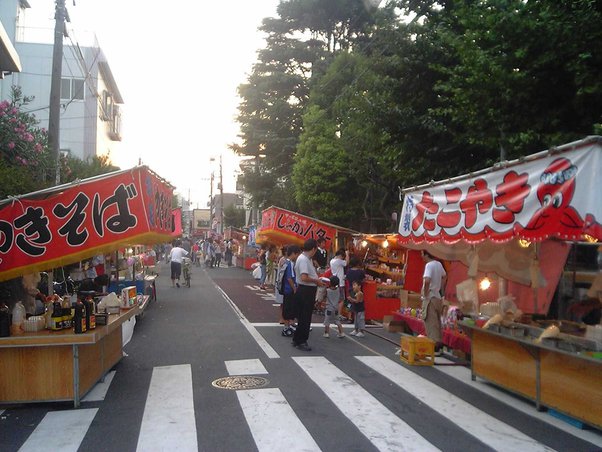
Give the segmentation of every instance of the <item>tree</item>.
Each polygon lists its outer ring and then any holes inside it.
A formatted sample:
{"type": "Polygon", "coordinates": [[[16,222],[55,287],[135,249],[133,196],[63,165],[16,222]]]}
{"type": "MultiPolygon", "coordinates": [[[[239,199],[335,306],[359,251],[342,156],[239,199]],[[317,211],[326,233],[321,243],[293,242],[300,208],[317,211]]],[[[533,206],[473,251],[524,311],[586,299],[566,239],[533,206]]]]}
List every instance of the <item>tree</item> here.
{"type": "Polygon", "coordinates": [[[224,227],[230,227],[241,228],[245,226],[245,210],[236,207],[236,206],[232,204],[225,207],[223,212],[224,218],[224,227]]]}
{"type": "Polygon", "coordinates": [[[76,157],[69,156],[63,160],[63,168],[62,172],[63,176],[63,182],[67,183],[79,179],[83,179],[116,171],[121,169],[111,163],[109,155],[104,155],[102,156],[93,156],[88,161],[84,161],[76,157]]]}
{"type": "Polygon", "coordinates": [[[239,155],[255,158],[256,165],[249,165],[242,178],[246,190],[250,193],[253,204],[263,207],[273,204],[295,209],[295,199],[291,193],[290,186],[293,158],[302,128],[302,116],[308,100],[311,81],[326,69],[334,54],[343,51],[348,51],[366,35],[371,18],[362,0],[291,0],[281,2],[278,8],[278,18],[265,18],[260,30],[267,33],[266,48],[258,51],[258,59],[247,82],[239,86],[239,93],[242,98],[237,119],[241,126],[240,143],[230,146],[239,155]]]}

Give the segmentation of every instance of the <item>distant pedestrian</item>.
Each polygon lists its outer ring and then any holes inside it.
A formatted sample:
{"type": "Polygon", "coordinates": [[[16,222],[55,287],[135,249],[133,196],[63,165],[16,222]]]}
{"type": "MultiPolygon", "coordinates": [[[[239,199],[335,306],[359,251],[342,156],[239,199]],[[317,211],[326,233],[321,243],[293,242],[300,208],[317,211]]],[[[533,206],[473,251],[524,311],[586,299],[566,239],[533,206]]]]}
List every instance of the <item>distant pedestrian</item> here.
{"type": "Polygon", "coordinates": [[[354,296],[349,296],[348,299],[352,304],[354,315],[354,331],[349,334],[360,338],[365,336],[364,332],[365,326],[365,314],[364,295],[362,291],[361,285],[359,281],[354,281],[352,285],[352,289],[354,296]]]}
{"type": "Polygon", "coordinates": [[[329,338],[330,326],[331,323],[335,323],[338,329],[338,338],[344,338],[345,336],[339,316],[339,304],[341,303],[342,299],[341,293],[339,289],[340,282],[338,276],[332,276],[330,279],[330,285],[327,289],[327,303],[325,307],[324,330],[324,337],[329,338]]]}
{"type": "Polygon", "coordinates": [[[216,268],[220,268],[220,266],[223,254],[223,246],[221,241],[216,241],[215,246],[215,266],[216,268]]]}
{"type": "Polygon", "coordinates": [[[165,263],[169,263],[170,261],[170,255],[172,248],[172,247],[171,243],[169,243],[165,245],[165,253],[164,255],[165,259],[165,263]]]}
{"type": "Polygon", "coordinates": [[[323,287],[327,284],[320,280],[312,261],[318,245],[314,239],[309,239],[304,242],[303,251],[297,259],[295,266],[296,281],[298,285],[296,301],[298,310],[298,325],[293,338],[293,345],[299,349],[305,351],[311,351],[311,347],[307,343],[309,336],[311,322],[317,287],[323,287]]]}
{"type": "Polygon", "coordinates": [[[275,303],[280,305],[280,313],[281,311],[280,319],[280,323],[283,324],[284,322],[282,315],[283,293],[282,287],[284,271],[286,266],[287,258],[287,247],[285,246],[280,249],[280,255],[276,269],[276,277],[274,287],[275,303]]]}
{"type": "MultiPolygon", "coordinates": [[[[355,256],[350,258],[349,263],[349,268],[346,274],[346,287],[348,288],[348,292],[350,296],[354,296],[353,288],[353,282],[358,281],[361,287],[366,277],[364,269],[362,268],[361,261],[355,256]]],[[[339,311],[342,315],[343,310],[343,306],[341,306],[339,311]]],[[[353,311],[351,306],[351,311],[353,311]]]]}
{"type": "Polygon", "coordinates": [[[181,242],[177,241],[173,247],[170,252],[169,259],[171,262],[171,273],[172,287],[180,287],[179,281],[181,276],[182,264],[183,257],[189,254],[186,250],[181,247],[181,242]]]}
{"type": "Polygon", "coordinates": [[[233,265],[232,259],[233,259],[232,245],[232,241],[228,240],[226,243],[224,255],[225,260],[229,268],[233,265]]]}
{"type": "MultiPolygon", "coordinates": [[[[342,248],[336,251],[334,258],[330,262],[330,266],[331,272],[333,276],[337,276],[340,282],[339,285],[339,289],[341,292],[341,300],[344,300],[345,296],[345,271],[349,263],[350,259],[350,255],[348,250],[342,248]]],[[[341,312],[341,309],[338,310],[341,312]]]]}
{"type": "MultiPolygon", "coordinates": [[[[326,246],[326,242],[325,238],[321,237],[317,239],[317,244],[318,246],[315,254],[312,260],[315,267],[318,275],[322,275],[328,268],[328,263],[326,246]]],[[[326,302],[326,287],[318,287],[316,292],[315,309],[318,313],[322,313],[326,302]]]]}

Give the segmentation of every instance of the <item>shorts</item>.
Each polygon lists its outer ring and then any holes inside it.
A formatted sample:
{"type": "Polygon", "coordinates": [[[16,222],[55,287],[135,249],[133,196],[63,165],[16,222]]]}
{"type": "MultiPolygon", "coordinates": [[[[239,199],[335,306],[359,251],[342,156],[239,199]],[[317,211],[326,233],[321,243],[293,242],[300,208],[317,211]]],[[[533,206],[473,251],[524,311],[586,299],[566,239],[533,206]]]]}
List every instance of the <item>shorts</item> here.
{"type": "Polygon", "coordinates": [[[333,310],[329,308],[326,308],[325,311],[324,326],[328,326],[332,323],[333,323],[338,326],[341,326],[341,322],[338,315],[338,310],[333,310]]]}
{"type": "Polygon", "coordinates": [[[355,330],[360,330],[365,329],[365,311],[360,311],[362,312],[356,312],[354,313],[355,319],[354,324],[355,330]]]}
{"type": "Polygon", "coordinates": [[[171,279],[173,280],[178,279],[179,281],[181,274],[182,264],[177,262],[176,262],[171,261],[171,279]]]}
{"type": "Polygon", "coordinates": [[[282,316],[284,320],[294,320],[297,316],[295,298],[295,293],[289,294],[284,294],[283,299],[282,312],[282,316]]]}

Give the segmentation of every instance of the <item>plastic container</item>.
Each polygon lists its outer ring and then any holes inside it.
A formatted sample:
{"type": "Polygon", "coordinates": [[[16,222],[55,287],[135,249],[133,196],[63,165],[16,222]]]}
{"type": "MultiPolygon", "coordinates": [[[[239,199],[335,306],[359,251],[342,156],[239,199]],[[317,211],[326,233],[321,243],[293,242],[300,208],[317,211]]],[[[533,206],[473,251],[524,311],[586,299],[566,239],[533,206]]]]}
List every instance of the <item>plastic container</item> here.
{"type": "Polygon", "coordinates": [[[12,311],[12,334],[20,334],[24,332],[23,326],[24,321],[25,323],[26,317],[26,311],[24,306],[21,301],[17,301],[12,311]]]}

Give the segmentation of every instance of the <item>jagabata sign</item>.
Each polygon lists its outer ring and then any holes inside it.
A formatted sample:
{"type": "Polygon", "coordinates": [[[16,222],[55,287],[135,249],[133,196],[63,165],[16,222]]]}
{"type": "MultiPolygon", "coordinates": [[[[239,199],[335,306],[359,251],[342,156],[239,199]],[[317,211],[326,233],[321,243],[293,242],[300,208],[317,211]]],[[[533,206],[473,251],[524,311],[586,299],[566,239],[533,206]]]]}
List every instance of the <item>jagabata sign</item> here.
{"type": "Polygon", "coordinates": [[[302,243],[308,239],[315,239],[324,238],[329,243],[335,238],[336,234],[335,228],[308,217],[289,211],[275,207],[271,207],[262,212],[262,222],[261,227],[257,234],[257,238],[268,235],[285,243],[288,241],[302,243]]]}
{"type": "Polygon", "coordinates": [[[171,201],[172,197],[172,187],[147,168],[142,166],[125,171],[121,171],[44,191],[9,200],[0,207],[0,280],[9,279],[31,271],[48,269],[58,265],[63,265],[104,252],[109,252],[127,244],[155,243],[169,239],[172,229],[171,201]]]}
{"type": "Polygon", "coordinates": [[[477,174],[460,177],[447,182],[420,187],[406,192],[399,229],[401,242],[436,242],[441,241],[451,243],[461,240],[471,243],[478,243],[484,240],[505,241],[515,238],[537,241],[552,237],[570,240],[583,240],[584,234],[602,241],[602,202],[600,176],[602,172],[602,139],[595,137],[553,151],[537,154],[523,162],[511,162],[503,167],[481,171],[477,174]]]}

